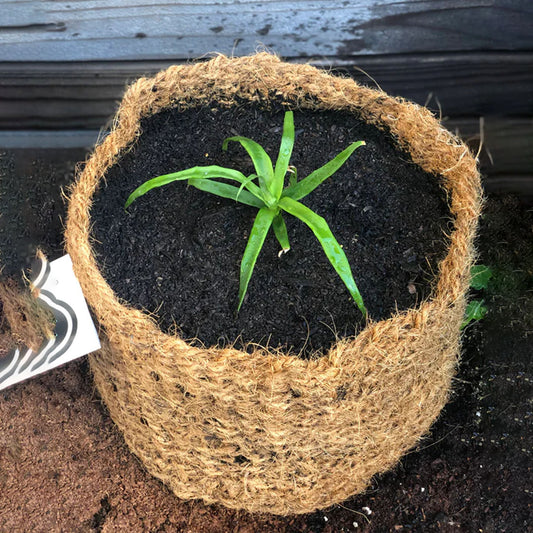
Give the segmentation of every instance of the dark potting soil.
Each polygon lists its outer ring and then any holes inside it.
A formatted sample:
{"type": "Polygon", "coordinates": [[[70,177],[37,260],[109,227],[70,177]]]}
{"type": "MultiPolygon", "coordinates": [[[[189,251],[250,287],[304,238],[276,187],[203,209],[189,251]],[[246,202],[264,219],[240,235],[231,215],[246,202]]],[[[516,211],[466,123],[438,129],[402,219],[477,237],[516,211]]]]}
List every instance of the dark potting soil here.
{"type": "Polygon", "coordinates": [[[75,163],[86,158],[86,150],[80,149],[57,149],[53,151],[44,149],[0,151],[0,258],[1,264],[0,279],[11,278],[23,286],[21,273],[30,269],[38,248],[42,249],[50,259],[55,259],[64,253],[62,234],[65,214],[64,202],[59,191],[73,181],[75,163]]]}
{"type": "MultiPolygon", "coordinates": [[[[117,295],[137,308],[143,308],[155,314],[162,329],[171,332],[175,326],[182,336],[210,345],[257,343],[287,349],[304,355],[331,347],[337,337],[352,336],[364,325],[362,316],[310,229],[294,217],[285,215],[292,250],[278,258],[279,246],[272,232],[268,235],[254,271],[242,309],[236,317],[240,263],[257,209],[223,199],[177,182],[155,190],[135,201],[126,213],[123,206],[130,192],[149,178],[199,165],[217,165],[238,169],[247,175],[253,172],[252,162],[242,147],[233,142],[226,154],[221,149],[224,138],[234,135],[248,136],[261,144],[275,162],[280,144],[284,110],[279,106],[267,111],[248,104],[228,109],[217,106],[184,111],[168,110],[143,120],[140,140],[109,170],[93,204],[92,215],[96,254],[104,276],[117,295]]],[[[424,172],[412,162],[408,154],[397,149],[391,137],[345,112],[295,112],[296,140],[291,163],[297,167],[299,180],[329,161],[352,142],[363,139],[367,144],[356,151],[339,171],[301,201],[326,219],[334,235],[343,247],[371,317],[375,320],[385,319],[396,311],[414,306],[430,294],[438,264],[445,254],[447,233],[451,225],[446,196],[435,176],[424,172]]]]}

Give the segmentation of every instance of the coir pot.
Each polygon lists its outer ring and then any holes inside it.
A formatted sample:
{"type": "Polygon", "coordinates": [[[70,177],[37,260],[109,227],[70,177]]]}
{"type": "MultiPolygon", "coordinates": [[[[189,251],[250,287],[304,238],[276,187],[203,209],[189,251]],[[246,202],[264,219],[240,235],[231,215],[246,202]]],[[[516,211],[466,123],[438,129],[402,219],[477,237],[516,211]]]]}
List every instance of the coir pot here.
{"type": "Polygon", "coordinates": [[[234,59],[220,56],[203,63],[172,67],[154,77],[140,79],[126,91],[111,132],[93,151],[71,192],[65,241],[86,298],[105,336],[105,348],[89,358],[96,386],[131,450],[140,458],[148,470],[172,489],[179,498],[197,498],[235,508],[279,514],[304,513],[335,504],[364,489],[374,475],[390,468],[425,435],[447,401],[459,354],[460,331],[473,258],[473,244],[480,208],[480,181],[476,162],[465,145],[443,128],[428,110],[306,65],[287,64],[266,53],[234,59]],[[432,297],[415,307],[378,322],[370,321],[355,339],[338,341],[323,358],[307,360],[258,348],[253,354],[233,349],[194,347],[178,336],[163,333],[151,317],[119,300],[103,277],[91,243],[91,202],[102,177],[141,136],[140,119],[177,105],[185,108],[217,102],[230,107],[234,101],[266,101],[273,96],[295,102],[300,108],[345,110],[388,132],[424,171],[438,175],[448,192],[453,223],[445,259],[440,264],[432,297]]]}

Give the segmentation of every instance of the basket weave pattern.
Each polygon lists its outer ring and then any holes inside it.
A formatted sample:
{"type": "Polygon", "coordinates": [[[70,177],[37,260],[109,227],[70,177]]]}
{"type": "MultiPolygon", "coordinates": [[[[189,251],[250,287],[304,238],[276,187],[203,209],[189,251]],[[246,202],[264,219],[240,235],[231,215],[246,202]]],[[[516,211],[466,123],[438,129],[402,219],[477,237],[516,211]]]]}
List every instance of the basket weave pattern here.
{"type": "Polygon", "coordinates": [[[473,255],[473,244],[481,202],[480,180],[475,161],[465,145],[443,128],[427,109],[305,65],[291,65],[265,53],[237,59],[219,56],[208,62],[170,68],[151,78],[138,80],[125,94],[112,131],[94,151],[71,192],[65,243],[86,297],[106,336],[106,348],[90,357],[94,379],[104,401],[131,450],[142,460],[148,470],[171,488],[181,499],[197,498],[235,508],[279,514],[304,513],[340,502],[365,488],[373,476],[390,468],[425,435],[447,401],[458,358],[460,330],[473,255]],[[235,99],[264,102],[273,97],[282,98],[296,107],[310,109],[340,109],[350,111],[380,128],[388,130],[419,166],[440,176],[450,195],[450,209],[455,222],[447,255],[440,266],[434,295],[420,306],[379,322],[371,322],[355,339],[339,341],[324,357],[308,360],[260,349],[251,354],[233,349],[192,347],[179,337],[162,333],[151,317],[120,302],[100,273],[91,244],[90,213],[92,198],[106,172],[141,134],[140,119],[172,106],[184,108],[215,102],[230,106],[235,99]]]}

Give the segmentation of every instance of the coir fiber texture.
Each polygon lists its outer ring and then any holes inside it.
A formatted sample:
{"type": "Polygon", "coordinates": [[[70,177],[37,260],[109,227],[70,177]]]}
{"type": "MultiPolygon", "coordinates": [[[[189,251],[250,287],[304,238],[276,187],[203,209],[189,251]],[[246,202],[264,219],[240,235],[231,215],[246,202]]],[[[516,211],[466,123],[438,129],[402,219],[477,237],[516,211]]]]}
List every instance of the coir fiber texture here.
{"type": "Polygon", "coordinates": [[[53,316],[50,312],[40,305],[36,299],[36,295],[32,295],[28,289],[20,287],[14,279],[8,278],[0,281],[0,358],[16,348],[22,349],[26,347],[34,351],[38,351],[44,341],[53,337],[54,321],[53,316]]]}
{"type": "Polygon", "coordinates": [[[112,132],[93,152],[71,193],[65,243],[86,297],[106,335],[106,348],[90,358],[96,385],[129,446],[151,473],[167,484],[181,498],[198,498],[236,508],[280,514],[303,513],[335,504],[366,488],[372,476],[390,468],[425,435],[447,400],[459,353],[460,328],[474,255],[473,244],[481,202],[480,182],[476,163],[466,146],[444,129],[428,110],[306,65],[289,65],[265,53],[233,60],[222,56],[205,63],[173,67],[150,79],[140,79],[126,92],[112,132]],[[262,101],[275,97],[305,109],[335,109],[348,111],[389,132],[423,170],[440,175],[450,195],[454,228],[450,235],[448,253],[440,265],[433,296],[418,306],[378,322],[369,322],[354,340],[340,340],[321,358],[307,360],[259,348],[252,353],[231,349],[193,347],[179,337],[163,333],[152,318],[118,300],[100,273],[91,244],[91,201],[103,175],[137,141],[142,118],[175,105],[183,109],[215,101],[229,107],[235,100],[262,101]]]}

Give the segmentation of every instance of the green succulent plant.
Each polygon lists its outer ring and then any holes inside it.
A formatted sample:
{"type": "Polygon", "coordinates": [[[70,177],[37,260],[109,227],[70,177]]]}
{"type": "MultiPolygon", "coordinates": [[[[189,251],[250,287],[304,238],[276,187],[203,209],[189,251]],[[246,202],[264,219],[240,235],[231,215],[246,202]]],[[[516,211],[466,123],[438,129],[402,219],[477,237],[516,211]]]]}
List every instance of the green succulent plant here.
{"type": "Polygon", "coordinates": [[[126,209],[139,197],[153,189],[173,182],[186,180],[189,185],[218,196],[231,199],[259,209],[252,227],[240,267],[239,301],[237,311],[241,308],[257,259],[271,226],[281,247],[280,255],[290,249],[288,234],[282,213],[287,213],[301,220],[313,231],[330,262],[344,283],[361,312],[366,317],[367,311],[354,279],[344,251],[332,233],[325,219],[314,212],[299,201],[310,193],[339,169],[356,149],[366,143],[362,141],[352,143],[332,160],[299,181],[296,169],[289,164],[293,149],[295,136],[293,111],[285,112],[281,143],[275,167],[265,150],[253,140],[238,135],[224,139],[222,149],[227,150],[229,142],[238,142],[247,151],[253,163],[256,172],[248,176],[238,171],[214,165],[194,167],[148,180],[132,192],[125,204],[126,209]],[[289,172],[289,185],[285,188],[285,179],[289,172]]]}

